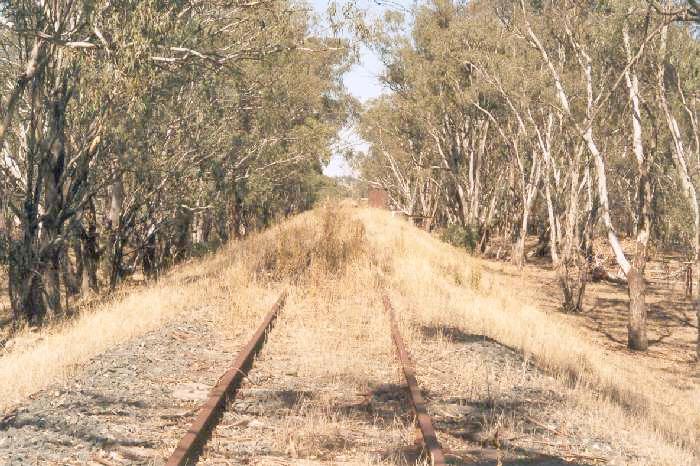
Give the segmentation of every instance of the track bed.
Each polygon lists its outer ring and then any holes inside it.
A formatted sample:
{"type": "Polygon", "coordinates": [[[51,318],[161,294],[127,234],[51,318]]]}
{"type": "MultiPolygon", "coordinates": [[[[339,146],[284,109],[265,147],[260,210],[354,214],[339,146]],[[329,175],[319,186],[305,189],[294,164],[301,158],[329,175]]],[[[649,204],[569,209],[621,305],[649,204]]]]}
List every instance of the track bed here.
{"type": "Polygon", "coordinates": [[[190,323],[178,323],[121,345],[91,360],[71,383],[54,386],[37,394],[31,402],[9,413],[0,423],[0,464],[21,465],[68,464],[82,465],[161,464],[184,433],[210,387],[220,376],[221,368],[228,365],[244,339],[225,335],[217,331],[213,322],[203,320],[190,323]]]}

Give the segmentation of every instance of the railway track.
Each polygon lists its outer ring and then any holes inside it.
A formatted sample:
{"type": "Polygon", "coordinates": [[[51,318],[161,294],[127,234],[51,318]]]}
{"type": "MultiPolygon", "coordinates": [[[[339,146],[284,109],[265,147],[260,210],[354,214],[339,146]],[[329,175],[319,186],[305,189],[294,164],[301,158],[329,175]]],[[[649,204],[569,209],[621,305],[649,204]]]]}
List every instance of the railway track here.
{"type": "MultiPolygon", "coordinates": [[[[182,466],[196,464],[207,442],[230,402],[234,399],[241,384],[251,368],[255,357],[265,343],[265,337],[270,330],[277,316],[284,306],[287,296],[286,290],[280,296],[249,341],[239,354],[230,369],[225,372],[211,391],[206,401],[201,407],[195,419],[167,461],[166,466],[182,466]]],[[[421,445],[433,465],[438,466],[446,465],[445,458],[430,417],[427,412],[426,404],[418,386],[414,365],[400,333],[395,311],[387,294],[382,297],[385,310],[389,318],[392,338],[405,381],[408,394],[417,426],[417,444],[421,445]]]]}
{"type": "Polygon", "coordinates": [[[408,388],[409,395],[419,430],[420,437],[417,442],[422,444],[429,455],[433,466],[440,466],[445,465],[445,458],[430,417],[427,412],[425,401],[418,386],[414,365],[406,348],[402,337],[400,333],[394,309],[387,294],[383,294],[383,303],[386,311],[389,315],[392,336],[396,349],[397,355],[402,367],[402,371],[408,388]]]}
{"type": "Polygon", "coordinates": [[[250,340],[238,355],[230,369],[225,372],[211,391],[205,404],[200,408],[199,413],[167,462],[166,466],[181,466],[195,464],[202,450],[212,431],[220,419],[229,401],[233,399],[243,379],[251,368],[254,357],[262,348],[266,335],[284,304],[287,297],[286,290],[280,296],[266,316],[250,340]]]}

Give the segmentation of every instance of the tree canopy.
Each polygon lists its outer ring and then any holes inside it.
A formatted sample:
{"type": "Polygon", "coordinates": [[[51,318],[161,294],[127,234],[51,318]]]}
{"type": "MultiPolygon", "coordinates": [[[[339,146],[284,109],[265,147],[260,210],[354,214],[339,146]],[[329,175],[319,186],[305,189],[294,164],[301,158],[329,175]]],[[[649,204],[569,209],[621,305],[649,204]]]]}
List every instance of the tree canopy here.
{"type": "Polygon", "coordinates": [[[604,237],[630,291],[630,348],[646,349],[643,271],[652,246],[670,246],[686,251],[689,259],[700,262],[700,211],[697,196],[700,154],[698,115],[700,108],[700,49],[690,17],[698,5],[633,0],[579,1],[435,1],[419,3],[412,11],[410,33],[397,39],[394,19],[388,20],[373,41],[386,66],[384,80],[391,92],[370,104],[361,117],[361,131],[372,147],[360,164],[365,177],[388,190],[395,206],[426,228],[461,229],[462,243],[483,254],[495,236],[511,245],[510,259],[520,266],[526,261],[525,236],[539,234],[542,253],[550,256],[561,283],[563,309],[580,312],[585,285],[601,261],[591,246],[596,237],[604,237]],[[632,239],[633,249],[621,247],[622,237],[632,239]]]}
{"type": "Polygon", "coordinates": [[[5,84],[0,112],[0,260],[8,264],[12,307],[17,318],[38,322],[46,316],[64,314],[66,299],[88,289],[111,288],[138,270],[153,278],[166,266],[204,248],[268,224],[276,217],[309,208],[325,183],[321,167],[331,156],[331,143],[354,105],[340,79],[354,58],[349,42],[316,34],[318,20],[306,4],[290,0],[232,1],[91,0],[42,2],[24,1],[0,2],[1,27],[0,76],[5,84]]]}

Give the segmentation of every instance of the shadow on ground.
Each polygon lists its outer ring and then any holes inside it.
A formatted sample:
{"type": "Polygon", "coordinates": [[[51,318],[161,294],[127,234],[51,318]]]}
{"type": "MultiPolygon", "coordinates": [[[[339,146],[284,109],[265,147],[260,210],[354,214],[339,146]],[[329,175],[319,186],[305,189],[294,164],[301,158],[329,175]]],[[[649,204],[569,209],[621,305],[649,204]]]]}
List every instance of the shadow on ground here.
{"type": "MultiPolygon", "coordinates": [[[[500,419],[518,419],[518,432],[526,437],[539,438],[542,433],[542,424],[533,419],[539,417],[536,413],[543,413],[552,407],[566,402],[562,394],[543,387],[526,385],[508,386],[505,392],[495,394],[487,390],[468,394],[452,393],[448,396],[432,393],[426,394],[435,427],[444,440],[445,445],[463,445],[461,450],[445,451],[449,465],[537,465],[554,466],[600,464],[595,462],[578,462],[573,458],[566,457],[566,451],[559,456],[513,444],[507,439],[499,439],[494,426],[500,425],[500,419]]],[[[456,327],[436,325],[419,326],[420,333],[427,341],[441,339],[450,341],[456,351],[464,352],[467,358],[480,358],[486,363],[493,365],[495,370],[505,369],[502,364],[520,366],[523,361],[521,354],[513,349],[487,336],[467,333],[456,327]]],[[[412,464],[411,457],[407,457],[407,463],[412,464]]],[[[537,371],[530,366],[527,370],[537,371]]]]}
{"type": "MultiPolygon", "coordinates": [[[[8,432],[12,429],[18,430],[29,428],[36,432],[53,432],[65,437],[67,444],[71,444],[70,438],[104,448],[117,446],[155,448],[154,442],[123,438],[119,438],[99,432],[99,424],[87,421],[95,414],[85,410],[86,403],[70,403],[64,406],[74,413],[76,417],[72,419],[58,414],[44,413],[40,415],[27,415],[20,412],[15,412],[0,421],[0,431],[8,432]]],[[[129,416],[134,414],[129,412],[138,409],[142,409],[146,406],[138,401],[132,401],[117,399],[113,399],[98,393],[87,391],[81,391],[82,394],[94,400],[96,405],[107,410],[109,414],[120,416],[129,416]]]]}

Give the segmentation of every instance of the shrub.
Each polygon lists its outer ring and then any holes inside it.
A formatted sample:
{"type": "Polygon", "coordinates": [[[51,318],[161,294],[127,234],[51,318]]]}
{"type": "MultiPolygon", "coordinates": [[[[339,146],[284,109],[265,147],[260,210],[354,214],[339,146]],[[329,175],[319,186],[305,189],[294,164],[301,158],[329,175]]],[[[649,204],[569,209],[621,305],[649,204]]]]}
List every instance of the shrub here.
{"type": "Polygon", "coordinates": [[[470,252],[474,252],[478,244],[478,233],[477,228],[469,225],[463,226],[456,224],[451,224],[442,232],[442,240],[454,246],[466,249],[470,252]]]}
{"type": "Polygon", "coordinates": [[[276,281],[288,279],[295,283],[310,276],[317,278],[342,275],[346,270],[347,266],[365,254],[366,248],[366,234],[362,222],[345,213],[337,211],[338,207],[325,207],[317,214],[311,215],[302,222],[285,226],[255,245],[253,265],[256,273],[276,281]]]}

